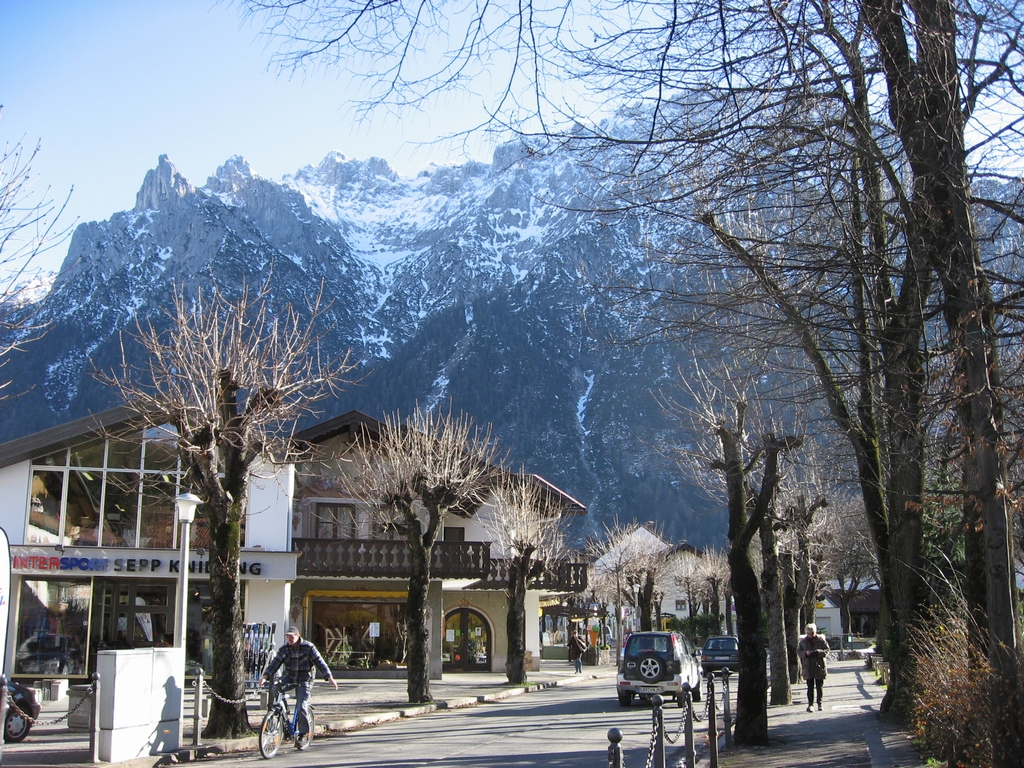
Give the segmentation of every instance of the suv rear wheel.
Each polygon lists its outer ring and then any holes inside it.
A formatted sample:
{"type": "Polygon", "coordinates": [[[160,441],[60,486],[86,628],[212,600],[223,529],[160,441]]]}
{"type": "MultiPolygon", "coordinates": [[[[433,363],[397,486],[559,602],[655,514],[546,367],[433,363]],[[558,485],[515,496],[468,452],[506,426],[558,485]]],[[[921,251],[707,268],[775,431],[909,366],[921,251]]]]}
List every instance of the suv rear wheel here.
{"type": "Polygon", "coordinates": [[[626,707],[630,707],[631,705],[634,694],[631,692],[627,692],[619,691],[618,694],[618,699],[620,706],[626,707]]]}

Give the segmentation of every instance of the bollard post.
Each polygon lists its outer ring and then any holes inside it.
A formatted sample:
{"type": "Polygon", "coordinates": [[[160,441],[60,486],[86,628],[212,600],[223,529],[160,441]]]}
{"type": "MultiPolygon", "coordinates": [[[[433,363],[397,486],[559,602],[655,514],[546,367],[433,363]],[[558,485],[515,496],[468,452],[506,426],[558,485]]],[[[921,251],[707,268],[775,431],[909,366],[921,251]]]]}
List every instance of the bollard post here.
{"type": "Polygon", "coordinates": [[[723,723],[726,748],[732,748],[732,724],[729,680],[731,672],[727,667],[722,669],[723,685],[723,723]]]}
{"type": "Polygon", "coordinates": [[[692,697],[691,689],[688,682],[683,682],[681,688],[683,692],[685,708],[684,732],[685,738],[684,751],[686,768],[695,768],[695,752],[693,722],[692,697]]]}
{"type": "Polygon", "coordinates": [[[92,763],[99,763],[100,729],[100,718],[99,714],[101,685],[99,672],[95,672],[91,674],[92,691],[92,695],[90,719],[90,750],[92,763]]]}
{"type": "Polygon", "coordinates": [[[623,768],[622,751],[620,744],[622,739],[622,732],[617,728],[614,727],[608,730],[608,738],[610,743],[608,749],[608,768],[623,768]]]}
{"type": "Polygon", "coordinates": [[[653,744],[651,768],[666,768],[666,760],[665,737],[663,708],[664,699],[660,694],[656,694],[652,697],[653,711],[652,709],[653,744]]]}
{"type": "Polygon", "coordinates": [[[196,669],[195,691],[193,719],[193,746],[201,746],[201,720],[203,689],[203,671],[201,667],[196,669]]]}
{"type": "Polygon", "coordinates": [[[709,768],[718,768],[719,763],[718,746],[717,712],[716,708],[714,680],[713,674],[708,674],[707,679],[708,715],[709,763],[709,768]]]}

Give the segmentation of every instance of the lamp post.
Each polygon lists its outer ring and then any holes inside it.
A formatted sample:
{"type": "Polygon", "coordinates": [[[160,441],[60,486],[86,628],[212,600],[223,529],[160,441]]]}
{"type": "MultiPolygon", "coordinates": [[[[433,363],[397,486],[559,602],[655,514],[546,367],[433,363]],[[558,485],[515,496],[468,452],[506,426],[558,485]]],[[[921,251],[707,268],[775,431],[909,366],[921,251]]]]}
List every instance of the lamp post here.
{"type": "Polygon", "coordinates": [[[180,540],[180,560],[177,611],[177,625],[175,635],[175,647],[185,647],[185,639],[187,624],[187,618],[190,534],[190,528],[195,516],[196,507],[201,503],[201,498],[191,493],[185,493],[175,497],[175,504],[178,520],[181,525],[180,540]]]}

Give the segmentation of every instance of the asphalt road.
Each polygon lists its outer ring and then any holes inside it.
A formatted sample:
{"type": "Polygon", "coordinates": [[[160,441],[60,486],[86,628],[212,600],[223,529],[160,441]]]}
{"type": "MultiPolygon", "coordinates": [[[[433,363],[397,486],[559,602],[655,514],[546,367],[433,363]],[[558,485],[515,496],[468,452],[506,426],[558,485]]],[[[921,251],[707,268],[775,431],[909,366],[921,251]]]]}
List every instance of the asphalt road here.
{"type": "MultiPolygon", "coordinates": [[[[210,760],[211,767],[240,765],[313,766],[356,768],[490,768],[524,766],[535,768],[603,768],[607,765],[608,729],[617,726],[622,732],[626,766],[645,766],[651,737],[652,707],[635,702],[629,710],[618,706],[612,678],[540,691],[497,703],[464,709],[445,711],[314,741],[308,751],[299,752],[290,744],[283,744],[277,756],[266,762],[258,753],[210,760]]],[[[665,709],[666,722],[672,736],[680,719],[680,710],[670,706],[665,709]]],[[[675,765],[682,755],[681,748],[669,747],[669,765],[675,765]]]]}

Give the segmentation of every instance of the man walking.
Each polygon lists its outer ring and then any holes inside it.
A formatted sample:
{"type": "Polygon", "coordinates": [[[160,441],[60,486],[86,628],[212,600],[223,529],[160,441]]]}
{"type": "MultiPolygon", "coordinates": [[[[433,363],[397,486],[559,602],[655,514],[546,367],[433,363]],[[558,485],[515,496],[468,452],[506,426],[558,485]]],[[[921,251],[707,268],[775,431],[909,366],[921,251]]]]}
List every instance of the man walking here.
{"type": "Polygon", "coordinates": [[[296,728],[298,732],[295,736],[300,736],[308,732],[309,716],[309,701],[313,678],[313,668],[317,668],[336,691],[338,686],[328,666],[320,653],[312,643],[301,639],[298,627],[292,626],[285,632],[286,644],[281,647],[262,675],[261,681],[269,682],[277,671],[283,665],[281,685],[295,685],[295,705],[302,713],[296,728]]]}

